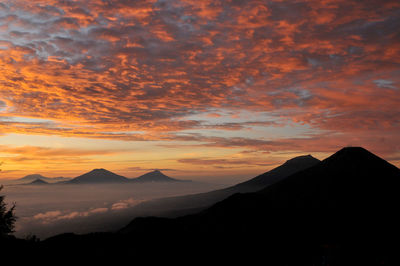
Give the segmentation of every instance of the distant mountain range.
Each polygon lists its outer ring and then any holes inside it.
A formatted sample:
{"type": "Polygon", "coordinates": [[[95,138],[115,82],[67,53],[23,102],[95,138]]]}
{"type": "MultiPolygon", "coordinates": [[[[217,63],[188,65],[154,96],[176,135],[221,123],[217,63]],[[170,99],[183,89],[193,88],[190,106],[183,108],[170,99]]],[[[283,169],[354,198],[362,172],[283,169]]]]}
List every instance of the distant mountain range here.
{"type": "Polygon", "coordinates": [[[160,182],[186,182],[190,180],[181,180],[172,178],[164,174],[160,170],[155,170],[140,176],[136,178],[128,178],[114,173],[105,169],[94,169],[91,171],[74,178],[63,178],[65,177],[49,178],[45,177],[39,174],[28,175],[14,181],[23,184],[44,184],[48,183],[69,184],[90,184],[113,183],[128,183],[126,182],[135,183],[160,182]]]}
{"type": "Polygon", "coordinates": [[[93,184],[98,183],[126,183],[130,182],[131,183],[135,182],[136,183],[159,182],[179,182],[183,180],[175,179],[167,176],[160,171],[159,170],[155,170],[151,172],[145,174],[136,178],[127,178],[123,176],[114,173],[105,169],[95,169],[91,171],[66,182],[70,184],[89,183],[93,184]]]}
{"type": "Polygon", "coordinates": [[[52,183],[63,182],[71,180],[71,178],[61,177],[56,177],[52,178],[46,177],[40,174],[31,174],[18,179],[14,180],[14,182],[19,183],[29,183],[33,182],[38,179],[44,181],[48,183],[52,183]]]}
{"type": "MultiPolygon", "coordinates": [[[[191,207],[201,207],[193,203],[198,200],[202,207],[222,199],[232,194],[240,192],[252,192],[274,183],[297,171],[307,168],[319,162],[319,160],[309,155],[306,156],[300,156],[287,161],[286,163],[279,167],[245,182],[239,184],[225,189],[196,195],[192,195],[188,198],[184,196],[167,200],[173,204],[175,209],[181,204],[186,204],[190,202],[191,207]],[[178,199],[179,203],[174,199],[178,199]]],[[[142,175],[136,178],[128,178],[105,169],[101,168],[90,171],[74,178],[67,178],[61,177],[51,178],[45,177],[39,174],[31,174],[14,181],[24,184],[41,184],[52,183],[75,184],[90,184],[113,183],[125,183],[129,182],[136,183],[159,182],[190,182],[190,180],[181,180],[172,178],[166,175],[159,170],[155,170],[142,175]]],[[[163,199],[164,203],[167,202],[163,199]]]]}

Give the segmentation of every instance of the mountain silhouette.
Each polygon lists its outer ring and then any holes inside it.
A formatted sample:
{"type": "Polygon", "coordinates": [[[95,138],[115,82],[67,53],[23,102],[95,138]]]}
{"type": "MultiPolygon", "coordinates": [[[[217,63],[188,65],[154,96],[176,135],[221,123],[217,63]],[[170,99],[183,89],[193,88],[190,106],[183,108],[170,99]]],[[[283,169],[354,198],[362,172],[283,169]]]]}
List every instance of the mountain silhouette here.
{"type": "Polygon", "coordinates": [[[37,179],[28,184],[33,185],[45,185],[49,184],[49,183],[41,179],[37,179]]]}
{"type": "Polygon", "coordinates": [[[47,179],[47,177],[42,176],[44,175],[38,174],[30,174],[18,179],[15,180],[17,181],[28,182],[32,182],[38,179],[45,180],[43,179],[47,179]]]}
{"type": "Polygon", "coordinates": [[[92,184],[101,183],[123,183],[127,182],[136,183],[159,182],[185,182],[182,180],[174,179],[163,174],[161,171],[157,170],[152,171],[136,178],[127,178],[123,176],[114,173],[105,169],[95,169],[91,171],[66,182],[61,182],[68,184],[77,184],[88,183],[92,184]]]}
{"type": "Polygon", "coordinates": [[[142,203],[134,207],[134,210],[145,215],[155,215],[172,216],[183,215],[193,213],[208,207],[215,203],[224,199],[236,193],[254,192],[262,189],[281,180],[286,178],[292,174],[318,164],[321,161],[309,155],[294,157],[281,165],[267,172],[257,176],[249,180],[230,187],[203,193],[173,197],[150,200],[142,203]]]}
{"type": "Polygon", "coordinates": [[[390,206],[395,207],[400,201],[400,194],[397,192],[400,184],[400,170],[396,167],[361,147],[348,147],[342,149],[326,159],[316,166],[301,172],[297,173],[277,184],[260,192],[270,204],[276,207],[287,207],[300,208],[304,207],[321,208],[339,208],[343,209],[360,208],[377,209],[390,206]]]}
{"type": "Polygon", "coordinates": [[[382,232],[394,234],[399,231],[394,223],[393,212],[400,207],[400,194],[398,190],[400,186],[400,170],[396,167],[362,148],[356,147],[349,147],[341,150],[314,166],[294,174],[260,191],[252,193],[236,194],[214,205],[208,209],[198,214],[177,219],[191,232],[216,233],[229,235],[233,230],[236,234],[256,234],[267,235],[272,239],[308,238],[316,241],[323,235],[324,240],[331,239],[339,240],[351,237],[357,239],[380,237],[382,232]],[[368,235],[364,231],[368,229],[368,235]]]}
{"type": "Polygon", "coordinates": [[[236,191],[234,192],[252,192],[265,187],[269,185],[273,184],[295,173],[308,168],[317,164],[321,161],[310,155],[305,155],[303,156],[298,156],[286,161],[285,163],[267,172],[249,180],[238,184],[230,188],[236,191]]]}
{"type": "Polygon", "coordinates": [[[400,238],[399,221],[397,211],[400,205],[400,169],[360,147],[346,147],[308,169],[295,173],[280,181],[259,191],[250,193],[237,193],[205,210],[198,213],[173,219],[159,218],[137,218],[119,232],[138,237],[152,237],[152,233],[167,238],[180,236],[187,241],[186,235],[202,243],[217,243],[212,247],[219,250],[218,255],[228,256],[234,251],[250,255],[268,253],[268,258],[283,265],[298,265],[304,254],[315,253],[325,257],[317,265],[341,265],[345,263],[351,265],[365,265],[375,261],[398,260],[397,249],[399,245],[391,245],[400,238]],[[345,260],[340,264],[318,252],[341,252],[333,258],[345,260]],[[239,243],[246,243],[245,247],[239,243]],[[328,264],[327,259],[331,260],[328,264]]]}
{"type": "Polygon", "coordinates": [[[136,178],[131,179],[131,181],[136,182],[173,182],[182,181],[180,180],[169,177],[158,170],[155,170],[140,176],[136,178]]]}
{"type": "Polygon", "coordinates": [[[120,175],[118,175],[112,172],[105,169],[94,169],[94,170],[79,176],[65,183],[74,184],[86,184],[107,183],[118,183],[125,182],[129,181],[129,179],[120,175]]]}
{"type": "Polygon", "coordinates": [[[225,220],[233,219],[239,215],[253,213],[262,216],[266,209],[273,210],[311,211],[319,215],[341,215],[361,212],[378,213],[385,210],[398,208],[400,203],[400,194],[398,190],[400,186],[400,170],[396,167],[366,150],[359,147],[348,147],[341,150],[314,166],[294,174],[260,191],[254,193],[236,194],[216,204],[201,215],[214,215],[225,220]]]}
{"type": "Polygon", "coordinates": [[[186,262],[195,259],[235,261],[242,259],[248,263],[261,260],[268,265],[400,265],[398,251],[400,247],[398,240],[400,236],[398,210],[400,203],[400,169],[360,147],[349,147],[341,150],[324,160],[308,168],[296,172],[256,192],[237,193],[197,213],[176,218],[141,217],[135,219],[117,233],[94,233],[83,235],[67,234],[55,236],[40,243],[37,247],[50,254],[61,254],[68,247],[69,252],[79,256],[93,257],[92,254],[109,254],[112,259],[117,255],[129,258],[150,260],[156,254],[165,261],[165,258],[181,258],[186,262]]]}
{"type": "Polygon", "coordinates": [[[18,179],[14,180],[14,182],[21,183],[30,183],[38,179],[42,180],[48,183],[53,183],[67,181],[71,180],[70,178],[60,177],[56,177],[52,178],[46,177],[40,174],[30,174],[18,179]]]}

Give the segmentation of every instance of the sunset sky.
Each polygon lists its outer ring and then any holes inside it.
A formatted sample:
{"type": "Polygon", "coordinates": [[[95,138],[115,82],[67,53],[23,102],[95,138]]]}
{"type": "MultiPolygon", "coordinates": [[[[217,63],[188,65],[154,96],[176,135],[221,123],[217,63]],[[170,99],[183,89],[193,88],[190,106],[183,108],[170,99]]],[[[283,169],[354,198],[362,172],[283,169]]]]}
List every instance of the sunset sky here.
{"type": "Polygon", "coordinates": [[[347,0],[266,0],[212,0],[8,0],[0,2],[0,146],[1,178],[15,178],[34,173],[50,176],[76,176],[95,168],[104,168],[129,177],[135,177],[153,169],[162,169],[169,176],[220,182],[236,182],[266,171],[297,155],[310,154],[322,159],[344,146],[362,146],[400,167],[400,2],[396,0],[357,1],[347,0]]]}

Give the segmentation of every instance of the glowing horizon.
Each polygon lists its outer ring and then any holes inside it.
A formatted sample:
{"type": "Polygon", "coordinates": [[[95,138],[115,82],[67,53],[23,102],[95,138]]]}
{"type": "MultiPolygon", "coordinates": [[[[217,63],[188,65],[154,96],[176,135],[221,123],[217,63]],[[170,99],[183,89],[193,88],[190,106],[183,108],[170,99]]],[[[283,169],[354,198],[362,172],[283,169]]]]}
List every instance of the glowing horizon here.
{"type": "Polygon", "coordinates": [[[272,1],[200,1],[184,0],[108,1],[14,0],[0,2],[0,146],[1,178],[15,178],[36,172],[50,177],[61,176],[73,177],[96,168],[104,168],[128,177],[135,177],[151,169],[165,169],[170,176],[222,182],[235,182],[264,172],[295,156],[306,154],[322,159],[345,146],[362,146],[400,167],[400,56],[400,2],[391,0],[379,1],[318,0],[272,1]]]}

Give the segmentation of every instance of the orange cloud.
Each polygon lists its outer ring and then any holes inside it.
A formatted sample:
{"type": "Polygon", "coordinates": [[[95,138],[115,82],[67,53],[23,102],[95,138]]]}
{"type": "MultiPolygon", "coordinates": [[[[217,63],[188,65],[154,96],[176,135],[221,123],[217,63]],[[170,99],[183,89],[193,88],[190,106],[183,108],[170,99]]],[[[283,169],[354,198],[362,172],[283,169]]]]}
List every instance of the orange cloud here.
{"type": "MultiPolygon", "coordinates": [[[[400,81],[399,77],[400,51],[398,2],[390,0],[380,1],[309,0],[291,1],[174,1],[169,5],[156,1],[34,1],[18,0],[0,4],[0,118],[8,117],[27,118],[19,121],[0,119],[0,133],[37,134],[134,141],[195,141],[200,145],[224,147],[258,147],[263,151],[295,148],[299,150],[325,145],[324,152],[340,143],[340,138],[357,135],[359,139],[352,142],[370,141],[375,148],[382,144],[386,153],[397,153],[395,132],[400,130],[399,114],[398,110],[400,81]],[[260,137],[260,129],[267,135],[271,129],[294,123],[309,126],[312,137],[300,136],[296,138],[260,137]],[[273,123],[262,123],[251,118],[235,121],[229,116],[219,115],[223,110],[267,113],[275,118],[273,123]],[[330,132],[329,142],[324,142],[319,139],[321,130],[330,132]],[[230,137],[216,138],[215,132],[224,131],[230,137]],[[240,137],[229,131],[237,131],[248,135],[240,137]],[[35,118],[48,121],[41,123],[28,121],[35,118]],[[373,141],[373,136],[384,138],[384,142],[373,141]],[[192,118],[202,114],[208,114],[201,118],[192,118]]],[[[62,150],[67,154],[74,151],[62,150]]]]}
{"type": "Polygon", "coordinates": [[[16,154],[28,156],[43,157],[66,156],[80,156],[103,155],[109,155],[118,153],[122,153],[125,151],[119,150],[82,150],[78,149],[58,148],[47,147],[31,146],[13,147],[2,145],[0,145],[0,152],[3,153],[16,154]]]}

